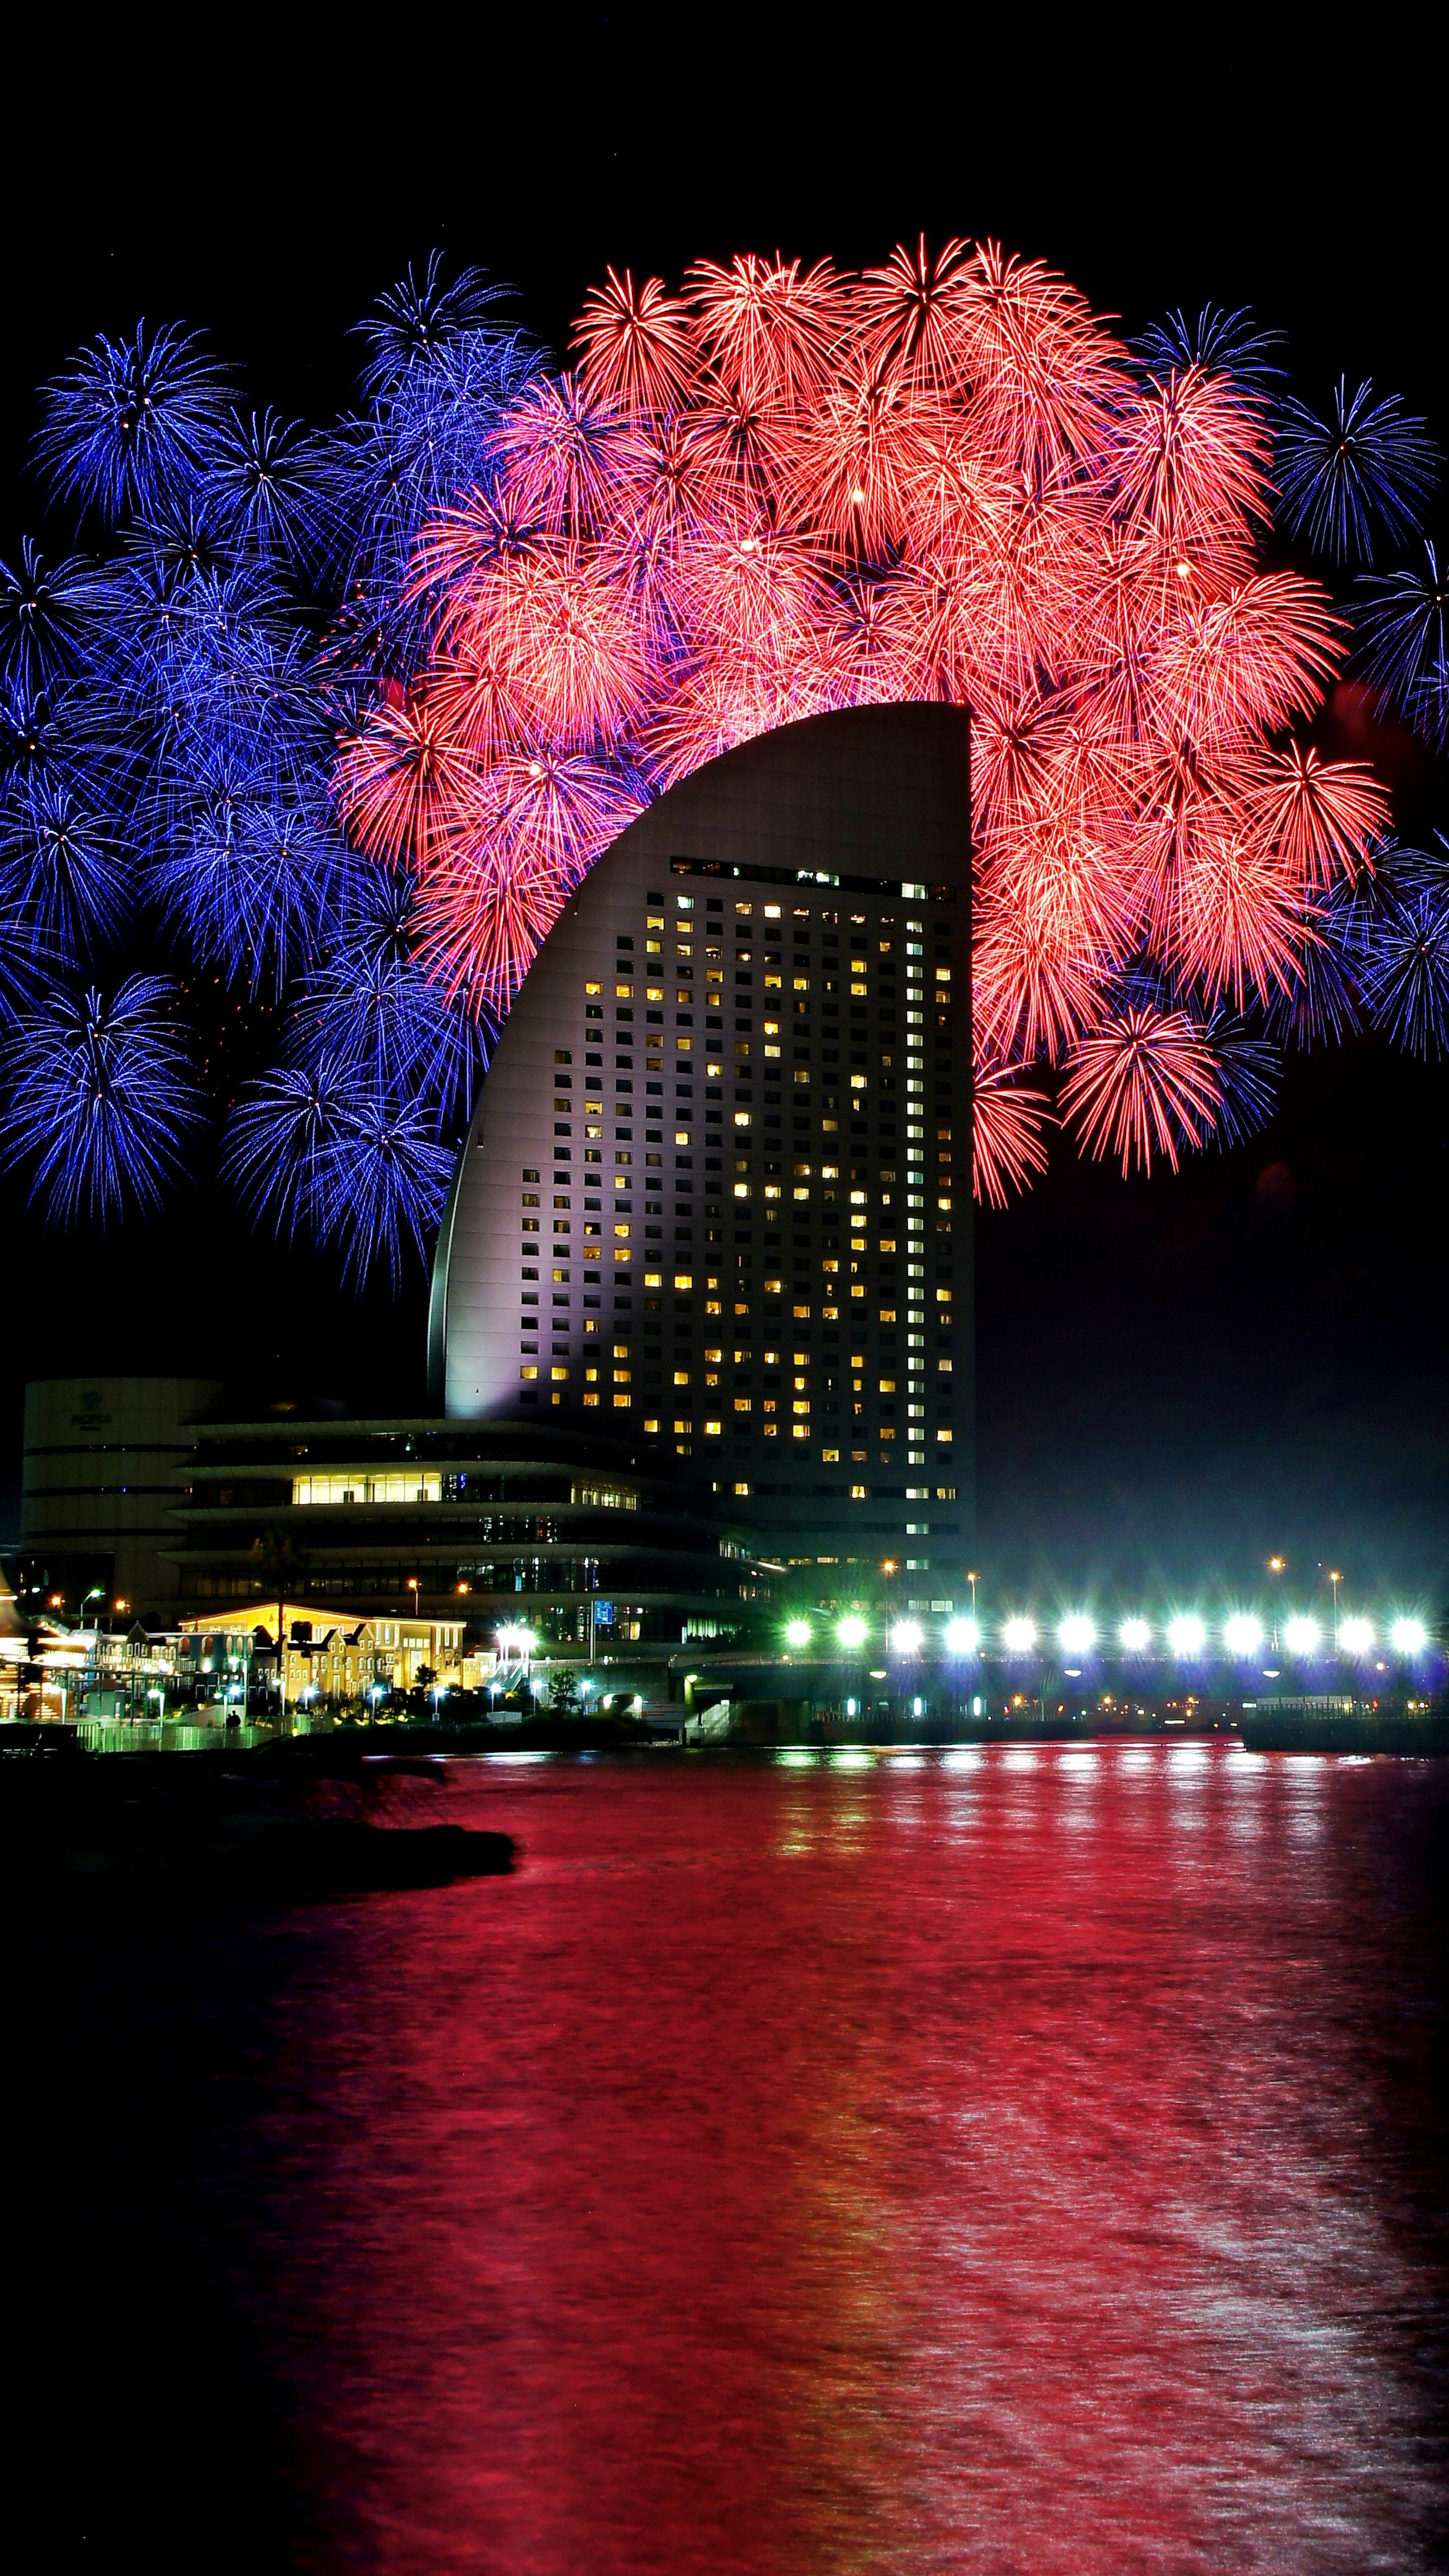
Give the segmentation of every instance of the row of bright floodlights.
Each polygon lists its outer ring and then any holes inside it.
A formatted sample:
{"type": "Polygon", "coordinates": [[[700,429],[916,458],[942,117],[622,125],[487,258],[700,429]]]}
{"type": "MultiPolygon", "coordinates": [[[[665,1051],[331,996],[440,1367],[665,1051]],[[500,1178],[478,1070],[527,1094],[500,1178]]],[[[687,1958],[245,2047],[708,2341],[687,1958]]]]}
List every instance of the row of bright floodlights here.
{"type": "MultiPolygon", "coordinates": [[[[953,1654],[968,1655],[985,1650],[981,1630],[973,1618],[952,1619],[937,1639],[929,1639],[921,1624],[911,1621],[894,1622],[887,1632],[890,1649],[898,1655],[917,1655],[934,1642],[953,1654]]],[[[1168,1621],[1164,1634],[1169,1651],[1180,1658],[1192,1659],[1209,1651],[1208,1627],[1195,1613],[1183,1613],[1168,1621]]],[[[1234,1613],[1223,1622],[1222,1645],[1229,1656],[1255,1656],[1264,1646],[1264,1625],[1250,1613],[1234,1613]]],[[[1307,1615],[1295,1615],[1280,1625],[1284,1648],[1295,1657],[1313,1656],[1325,1650],[1319,1623],[1307,1615]]],[[[1340,1621],[1333,1651],[1358,1657],[1374,1653],[1378,1642],[1372,1622],[1360,1615],[1345,1615],[1340,1621]]],[[[1425,1626],[1417,1617],[1399,1616],[1389,1622],[1387,1642],[1399,1657],[1422,1654],[1429,1641],[1425,1626]]],[[[1056,1642],[1064,1652],[1089,1653],[1099,1642],[1092,1620],[1077,1613],[1063,1618],[1056,1629],[1056,1642]]],[[[1014,1616],[1001,1623],[1000,1648],[1010,1655],[1034,1653],[1040,1642],[1036,1625],[1029,1617],[1014,1616]]],[[[509,1622],[496,1631],[496,1646],[505,1657],[528,1658],[539,1643],[533,1631],[509,1622]]],[[[851,1613],[834,1624],[834,1641],[845,1650],[862,1649],[871,1640],[870,1622],[851,1613]]],[[[1129,1653],[1149,1653],[1154,1639],[1147,1620],[1130,1616],[1119,1624],[1118,1644],[1129,1653]]],[[[790,1621],[783,1632],[788,1647],[801,1650],[826,1641],[806,1617],[790,1621]]]]}
{"type": "MultiPolygon", "coordinates": [[[[930,1640],[919,1623],[895,1622],[887,1632],[891,1649],[900,1654],[917,1654],[930,1643],[943,1644],[948,1652],[965,1655],[985,1651],[989,1642],[975,1618],[952,1619],[938,1638],[930,1640]]],[[[1168,1619],[1163,1633],[1166,1646],[1174,1656],[1191,1659],[1211,1651],[1207,1624],[1195,1613],[1183,1613],[1168,1619]]],[[[1231,1657],[1253,1657],[1265,1647],[1265,1625],[1251,1612],[1234,1612],[1223,1620],[1221,1647],[1231,1657]]],[[[1319,1621],[1298,1613],[1279,1623],[1276,1633],[1287,1653],[1300,1658],[1325,1651],[1319,1621]]],[[[1339,1621],[1331,1650],[1355,1657],[1373,1654],[1379,1642],[1373,1623],[1362,1615],[1346,1614],[1339,1621]]],[[[1065,1653],[1090,1654],[1100,1643],[1095,1623],[1082,1613],[1063,1616],[1055,1631],[1055,1645],[1065,1653]]],[[[1001,1622],[997,1649],[1009,1655],[1033,1654],[1042,1642],[1035,1621],[1019,1614],[1001,1622]]],[[[1399,1656],[1420,1654],[1428,1642],[1427,1630],[1417,1618],[1399,1615],[1388,1622],[1388,1643],[1399,1656]]],[[[1116,1643],[1130,1655],[1151,1652],[1154,1634],[1147,1619],[1127,1616],[1119,1625],[1116,1643]]],[[[866,1619],[853,1613],[835,1623],[834,1640],[847,1650],[865,1646],[871,1633],[866,1619]]],[[[803,1616],[790,1621],[784,1632],[786,1645],[799,1649],[817,1644],[817,1628],[803,1616]]]]}

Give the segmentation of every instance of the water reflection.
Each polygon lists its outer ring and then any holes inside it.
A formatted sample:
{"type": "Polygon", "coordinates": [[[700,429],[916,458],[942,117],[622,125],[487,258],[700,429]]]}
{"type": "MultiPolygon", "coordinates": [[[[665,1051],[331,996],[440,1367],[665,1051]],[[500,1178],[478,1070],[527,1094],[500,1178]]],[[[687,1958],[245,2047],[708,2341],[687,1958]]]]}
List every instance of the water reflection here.
{"type": "MultiPolygon", "coordinates": [[[[289,1967],[268,2004],[259,2098],[242,2128],[194,2148],[246,2327],[290,2426],[315,2566],[409,2576],[635,2576],[635,2571],[1060,2571],[1429,2568],[1445,2525],[1444,2358],[1430,2331],[1444,2278],[1444,2196],[1432,2055],[1444,1776],[1403,1766],[1248,1764],[1230,1747],[951,1751],[911,1767],[868,1756],[468,1768],[451,1809],[516,1831],[528,1856],[515,1880],[313,1911],[288,1922],[289,1967]]],[[[267,1929],[240,1926],[195,2001],[215,2015],[267,1929]]]]}

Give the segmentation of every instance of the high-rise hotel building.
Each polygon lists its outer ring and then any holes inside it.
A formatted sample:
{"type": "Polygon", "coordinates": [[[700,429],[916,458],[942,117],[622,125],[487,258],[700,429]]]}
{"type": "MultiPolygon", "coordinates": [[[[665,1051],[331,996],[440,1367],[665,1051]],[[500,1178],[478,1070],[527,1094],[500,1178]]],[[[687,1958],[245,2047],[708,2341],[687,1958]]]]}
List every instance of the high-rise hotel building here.
{"type": "Polygon", "coordinates": [[[952,1559],[970,1545],[973,1479],[969,785],[966,711],[914,703],[830,713],[750,741],[679,784],[627,828],[569,900],[538,955],[502,1033],[461,1158],[437,1253],[430,1330],[433,1403],[451,1418],[593,1435],[601,1454],[667,1455],[777,1556],[899,1553],[934,1532],[952,1559]]]}

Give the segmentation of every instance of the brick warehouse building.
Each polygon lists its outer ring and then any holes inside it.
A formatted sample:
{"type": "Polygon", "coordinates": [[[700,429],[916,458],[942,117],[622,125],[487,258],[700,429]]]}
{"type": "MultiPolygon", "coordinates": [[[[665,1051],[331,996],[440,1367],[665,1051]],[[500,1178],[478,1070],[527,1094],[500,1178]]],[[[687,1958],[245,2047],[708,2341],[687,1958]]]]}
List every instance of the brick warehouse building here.
{"type": "Polygon", "coordinates": [[[924,1541],[934,1536],[958,1570],[972,1539],[973,1459],[968,717],[962,709],[916,704],[844,711],[788,726],[728,753],[677,786],[626,830],[571,897],[535,961],[501,1036],[460,1161],[437,1252],[430,1327],[431,1401],[454,1420],[552,1424],[679,1462],[774,1555],[904,1552],[932,1573],[924,1541]]]}

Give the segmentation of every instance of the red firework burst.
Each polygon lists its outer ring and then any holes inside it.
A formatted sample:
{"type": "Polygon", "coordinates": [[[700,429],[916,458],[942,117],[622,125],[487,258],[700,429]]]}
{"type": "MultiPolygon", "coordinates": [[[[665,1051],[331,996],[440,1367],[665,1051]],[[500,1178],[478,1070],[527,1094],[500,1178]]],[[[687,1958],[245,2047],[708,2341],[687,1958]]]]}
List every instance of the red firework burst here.
{"type": "Polygon", "coordinates": [[[1084,1143],[1094,1157],[1118,1153],[1124,1179],[1135,1159],[1144,1169],[1161,1153],[1176,1171],[1182,1147],[1198,1147],[1211,1132],[1221,1098],[1212,1055],[1203,1032],[1182,1013],[1127,1009],[1081,1039],[1072,1056],[1062,1095],[1065,1110],[1079,1122],[1084,1143]]]}
{"type": "Polygon", "coordinates": [[[562,893],[645,796],[765,728],[826,708],[926,695],[972,708],[979,1188],[989,1197],[1034,1171],[1046,1096],[1019,1087],[1032,1057],[1068,1062],[1067,1095],[1090,1150],[1170,1158],[1212,1130],[1219,1094],[1198,1031],[1224,997],[1243,1010],[1301,982],[1323,888],[1360,862],[1388,819],[1382,789],[1360,764],[1325,762],[1299,735],[1340,663],[1345,638],[1318,587],[1255,560],[1268,506],[1268,438],[1260,406],[1222,373],[1191,365],[1146,385],[1085,299],[1046,267],[955,241],[900,249],[859,279],[778,257],[699,263],[678,294],[611,269],[579,317],[579,372],[529,386],[500,422],[479,493],[423,534],[415,583],[437,638],[431,667],[344,748],[339,797],[367,847],[415,864],[437,969],[489,1010],[505,1007],[562,893]],[[1183,1007],[1123,1016],[1117,979],[1136,958],[1183,1007]]]}

